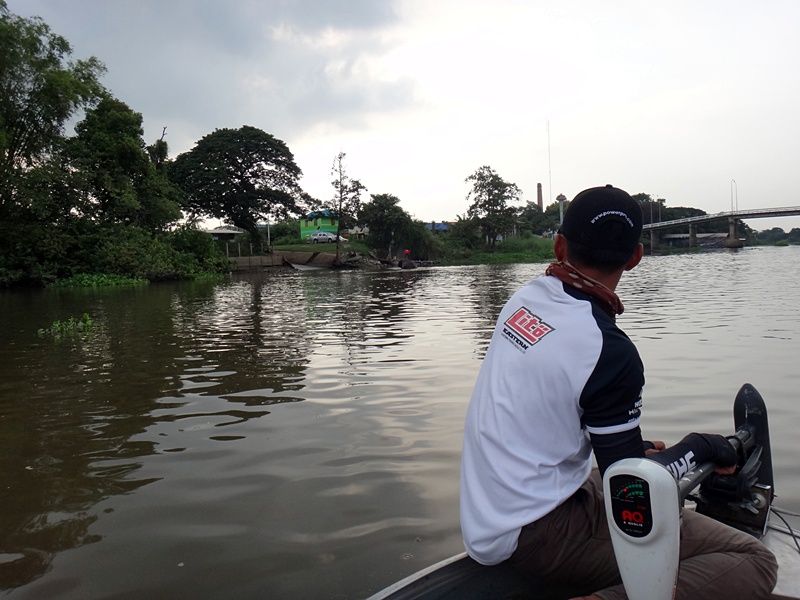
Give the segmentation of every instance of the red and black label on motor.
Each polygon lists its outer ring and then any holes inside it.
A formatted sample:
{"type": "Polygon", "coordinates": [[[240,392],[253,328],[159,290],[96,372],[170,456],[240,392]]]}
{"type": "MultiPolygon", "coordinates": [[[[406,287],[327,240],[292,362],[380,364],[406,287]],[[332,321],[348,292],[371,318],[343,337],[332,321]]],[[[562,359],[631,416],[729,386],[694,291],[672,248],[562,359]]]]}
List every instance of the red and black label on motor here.
{"type": "Polygon", "coordinates": [[[652,529],[652,514],[650,490],[648,482],[636,476],[623,474],[613,476],[610,481],[611,501],[611,508],[614,521],[619,529],[624,533],[632,537],[644,537],[649,534],[652,529]]]}

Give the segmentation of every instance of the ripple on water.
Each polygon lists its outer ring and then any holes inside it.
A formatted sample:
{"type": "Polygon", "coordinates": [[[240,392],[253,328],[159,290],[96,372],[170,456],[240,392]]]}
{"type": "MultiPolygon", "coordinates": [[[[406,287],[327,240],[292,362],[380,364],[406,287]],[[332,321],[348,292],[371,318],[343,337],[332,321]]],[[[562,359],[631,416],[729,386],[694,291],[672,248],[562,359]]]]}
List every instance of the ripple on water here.
{"type": "MultiPolygon", "coordinates": [[[[53,321],[64,312],[89,311],[98,323],[99,336],[59,345],[46,344],[23,330],[0,330],[8,339],[0,347],[0,489],[5,490],[0,565],[25,574],[12,586],[18,598],[198,597],[359,598],[462,548],[458,519],[458,488],[463,418],[499,309],[517,288],[544,271],[542,264],[421,269],[412,272],[298,273],[263,273],[206,286],[163,284],[140,294],[35,296],[3,305],[12,322],[31,323],[31,314],[53,321]]],[[[623,279],[618,289],[627,309],[618,322],[638,346],[646,368],[643,427],[647,437],[675,442],[691,429],[726,432],[732,427],[731,404],[738,388],[747,381],[757,386],[769,404],[779,505],[800,511],[800,470],[791,447],[800,424],[795,398],[800,379],[796,363],[800,317],[794,309],[800,290],[800,252],[794,247],[647,258],[623,279]]]]}

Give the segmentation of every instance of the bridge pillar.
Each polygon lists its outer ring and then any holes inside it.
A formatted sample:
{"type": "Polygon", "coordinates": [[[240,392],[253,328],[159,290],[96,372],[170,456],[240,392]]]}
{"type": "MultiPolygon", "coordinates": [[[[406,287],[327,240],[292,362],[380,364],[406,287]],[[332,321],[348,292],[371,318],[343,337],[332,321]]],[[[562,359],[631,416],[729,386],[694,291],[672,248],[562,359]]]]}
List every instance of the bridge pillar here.
{"type": "Polygon", "coordinates": [[[657,229],[650,229],[650,240],[651,252],[659,248],[660,244],[659,233],[657,229]]]}
{"type": "Polygon", "coordinates": [[[725,247],[730,248],[740,248],[744,246],[743,242],[739,239],[737,227],[737,219],[734,217],[728,217],[729,225],[729,233],[728,237],[725,242],[725,247]]]}
{"type": "Polygon", "coordinates": [[[697,248],[697,226],[694,224],[690,224],[689,229],[689,248],[697,248]]]}

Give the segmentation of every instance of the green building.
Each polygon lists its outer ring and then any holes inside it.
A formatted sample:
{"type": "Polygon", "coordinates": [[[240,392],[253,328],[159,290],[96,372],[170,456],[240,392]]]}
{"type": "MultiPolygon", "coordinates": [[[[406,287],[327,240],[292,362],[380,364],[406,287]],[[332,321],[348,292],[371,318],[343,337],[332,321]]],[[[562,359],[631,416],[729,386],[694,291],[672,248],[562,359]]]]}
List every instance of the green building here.
{"type": "Polygon", "coordinates": [[[300,235],[303,240],[308,239],[316,231],[326,231],[335,235],[337,231],[338,221],[336,216],[327,209],[313,212],[300,219],[300,235]]]}

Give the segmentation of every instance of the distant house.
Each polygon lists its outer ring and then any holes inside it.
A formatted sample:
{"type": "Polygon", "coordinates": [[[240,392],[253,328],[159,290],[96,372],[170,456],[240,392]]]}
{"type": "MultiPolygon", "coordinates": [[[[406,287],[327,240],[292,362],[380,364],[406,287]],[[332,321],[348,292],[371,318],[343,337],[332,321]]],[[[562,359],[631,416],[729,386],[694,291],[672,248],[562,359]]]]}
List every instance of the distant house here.
{"type": "Polygon", "coordinates": [[[366,226],[360,226],[356,225],[358,226],[353,227],[347,232],[350,239],[364,239],[369,233],[369,228],[366,226]]]}
{"type": "Polygon", "coordinates": [[[338,223],[337,217],[328,209],[312,212],[300,219],[300,234],[302,239],[310,238],[311,234],[317,231],[326,231],[336,235],[338,223]]]}
{"type": "Polygon", "coordinates": [[[444,222],[439,223],[433,222],[429,222],[431,223],[426,223],[426,227],[435,234],[447,232],[449,229],[448,223],[444,222]]]}
{"type": "Polygon", "coordinates": [[[244,232],[244,230],[230,226],[225,226],[205,231],[210,234],[211,234],[214,240],[232,241],[236,235],[238,235],[244,232]]]}

